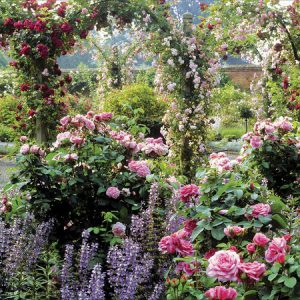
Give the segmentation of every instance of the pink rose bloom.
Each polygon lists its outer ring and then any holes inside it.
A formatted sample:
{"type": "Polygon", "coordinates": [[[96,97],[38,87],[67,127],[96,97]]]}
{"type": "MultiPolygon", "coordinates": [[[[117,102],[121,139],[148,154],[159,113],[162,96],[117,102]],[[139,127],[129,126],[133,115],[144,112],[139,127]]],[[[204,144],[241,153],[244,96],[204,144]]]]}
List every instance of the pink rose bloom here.
{"type": "Polygon", "coordinates": [[[76,145],[82,145],[84,142],[85,141],[84,138],[78,136],[74,136],[74,135],[70,137],[70,142],[76,145]]]}
{"type": "Polygon", "coordinates": [[[216,248],[213,248],[209,250],[204,254],[204,258],[208,260],[210,258],[218,251],[216,248]]]}
{"type": "Polygon", "coordinates": [[[230,287],[228,289],[225,287],[221,286],[217,286],[213,288],[211,288],[205,292],[204,296],[211,300],[235,300],[237,296],[237,294],[236,290],[230,287]]]}
{"type": "Polygon", "coordinates": [[[132,172],[137,173],[138,176],[142,177],[146,177],[151,174],[150,170],[146,161],[131,161],[128,165],[129,170],[132,172]]]}
{"type": "Polygon", "coordinates": [[[26,155],[29,154],[30,148],[31,147],[27,144],[25,144],[20,148],[20,152],[22,155],[26,155]]]}
{"type": "Polygon", "coordinates": [[[269,245],[269,246],[265,253],[265,258],[267,262],[272,263],[276,261],[281,263],[285,261],[284,260],[286,253],[287,248],[287,243],[285,239],[283,238],[274,238],[269,245]]]}
{"type": "Polygon", "coordinates": [[[184,239],[188,236],[187,232],[185,230],[181,230],[177,232],[176,232],[169,236],[163,237],[159,243],[159,249],[163,254],[167,253],[172,254],[177,253],[182,256],[188,256],[193,255],[194,252],[192,244],[188,241],[184,239]]]}
{"type": "Polygon", "coordinates": [[[253,242],[258,246],[264,247],[270,240],[268,237],[261,233],[256,233],[253,239],[253,242]]]}
{"type": "Polygon", "coordinates": [[[176,266],[176,273],[178,273],[183,272],[189,276],[190,276],[198,272],[199,270],[199,263],[195,262],[188,263],[184,262],[179,262],[176,266]]]}
{"type": "Polygon", "coordinates": [[[224,230],[225,235],[229,237],[234,237],[239,236],[244,234],[245,230],[245,229],[238,226],[227,226],[224,230]]]}
{"type": "Polygon", "coordinates": [[[271,135],[273,132],[274,134],[275,128],[273,125],[266,125],[265,128],[265,133],[269,135],[271,135]]]}
{"type": "Polygon", "coordinates": [[[69,116],[67,116],[63,117],[60,121],[60,124],[63,126],[67,126],[69,123],[71,119],[69,116]]]}
{"type": "Polygon", "coordinates": [[[207,276],[216,278],[220,281],[222,282],[231,281],[237,281],[238,267],[240,263],[240,259],[239,255],[235,252],[230,250],[222,250],[217,252],[208,260],[209,264],[206,271],[207,276]]]}
{"type": "Polygon", "coordinates": [[[90,120],[86,118],[85,117],[84,121],[86,128],[90,130],[91,131],[95,130],[95,126],[94,122],[93,122],[90,120]]]}
{"type": "Polygon", "coordinates": [[[110,121],[112,119],[113,115],[112,113],[108,112],[104,112],[100,114],[94,116],[94,120],[99,122],[110,121]]]}
{"type": "Polygon", "coordinates": [[[120,195],[121,192],[120,191],[117,187],[109,187],[106,192],[106,194],[109,198],[118,199],[120,195]]]}
{"type": "Polygon", "coordinates": [[[35,154],[39,154],[40,147],[36,145],[32,145],[34,146],[31,146],[30,151],[30,153],[35,154]]]}
{"type": "Polygon", "coordinates": [[[252,217],[257,218],[260,216],[268,216],[270,214],[271,210],[271,208],[269,204],[266,204],[261,203],[251,206],[252,210],[252,214],[251,212],[252,217]]]}
{"type": "Polygon", "coordinates": [[[253,243],[249,243],[246,247],[249,254],[253,254],[256,250],[256,245],[253,243]]]}
{"type": "Polygon", "coordinates": [[[185,203],[190,201],[193,197],[195,197],[199,196],[200,192],[199,193],[199,188],[198,186],[194,184],[190,184],[185,186],[180,189],[180,200],[185,203]]]}
{"type": "Polygon", "coordinates": [[[238,267],[240,271],[246,274],[248,278],[252,279],[256,281],[259,281],[265,272],[266,270],[266,265],[255,261],[254,262],[242,263],[240,263],[238,267]]]}
{"type": "Polygon", "coordinates": [[[263,143],[263,142],[259,136],[253,136],[250,141],[250,143],[252,147],[252,148],[256,149],[261,147],[263,143]]]}
{"type": "Polygon", "coordinates": [[[25,136],[21,136],[19,140],[20,140],[20,142],[24,143],[25,142],[29,139],[25,136]]]}
{"type": "Polygon", "coordinates": [[[184,224],[184,230],[190,234],[192,234],[193,230],[197,227],[197,223],[198,221],[193,219],[189,219],[185,221],[184,224]]]}
{"type": "Polygon", "coordinates": [[[289,122],[289,118],[285,117],[286,118],[280,117],[275,123],[276,126],[284,131],[286,131],[287,132],[292,130],[293,128],[293,127],[292,123],[289,122]]]}
{"type": "Polygon", "coordinates": [[[112,233],[115,235],[113,236],[122,237],[125,235],[126,227],[125,225],[120,222],[115,223],[112,227],[112,233]]]}

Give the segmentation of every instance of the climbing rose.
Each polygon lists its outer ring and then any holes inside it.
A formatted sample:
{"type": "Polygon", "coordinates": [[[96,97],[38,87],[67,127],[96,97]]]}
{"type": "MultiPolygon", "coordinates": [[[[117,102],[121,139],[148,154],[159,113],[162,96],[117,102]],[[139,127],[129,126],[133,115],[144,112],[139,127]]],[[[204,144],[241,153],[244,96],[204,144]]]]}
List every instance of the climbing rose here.
{"type": "Polygon", "coordinates": [[[255,261],[254,262],[242,263],[240,263],[238,267],[241,272],[246,274],[248,278],[252,279],[258,282],[263,275],[266,270],[266,265],[255,261]]]}
{"type": "Polygon", "coordinates": [[[120,222],[115,223],[112,227],[112,231],[114,235],[114,236],[121,237],[125,235],[126,227],[125,225],[120,222]]]}
{"type": "Polygon", "coordinates": [[[283,238],[274,238],[269,245],[269,246],[265,253],[265,258],[267,262],[272,263],[276,261],[280,263],[284,263],[287,247],[287,243],[285,239],[283,238]]]}
{"type": "Polygon", "coordinates": [[[109,187],[106,192],[106,195],[111,198],[116,199],[118,199],[120,195],[120,192],[118,188],[114,187],[109,187]]]}
{"type": "Polygon", "coordinates": [[[48,57],[49,53],[49,48],[45,45],[41,43],[37,45],[37,49],[41,58],[44,59],[46,59],[48,57]]]}
{"type": "Polygon", "coordinates": [[[159,243],[159,249],[163,254],[167,253],[172,254],[177,253],[182,256],[189,256],[193,254],[194,252],[192,244],[188,241],[184,239],[188,236],[188,234],[185,230],[181,230],[177,232],[176,232],[169,236],[163,237],[159,243]]]}
{"type": "Polygon", "coordinates": [[[271,208],[269,204],[266,204],[261,203],[251,206],[252,210],[252,217],[257,218],[260,216],[268,216],[270,214],[271,210],[271,208]]]}
{"type": "Polygon", "coordinates": [[[237,226],[227,226],[224,230],[225,235],[229,237],[234,237],[239,236],[244,234],[245,230],[244,228],[237,226]]]}
{"type": "Polygon", "coordinates": [[[194,184],[190,184],[185,186],[180,189],[180,200],[186,203],[190,201],[192,197],[196,197],[200,194],[199,191],[199,187],[194,184]]]}
{"type": "Polygon", "coordinates": [[[225,287],[221,286],[217,286],[213,288],[211,288],[205,292],[204,296],[211,300],[235,300],[237,296],[237,294],[236,290],[230,287],[227,290],[225,287]]]}
{"type": "Polygon", "coordinates": [[[258,246],[264,247],[270,240],[270,239],[263,234],[261,233],[256,233],[253,239],[253,242],[258,246]]]}
{"type": "Polygon", "coordinates": [[[240,263],[240,259],[239,255],[235,252],[230,250],[222,250],[217,252],[208,260],[209,264],[207,268],[206,272],[209,277],[214,277],[223,282],[230,281],[237,281],[238,266],[240,263]]]}

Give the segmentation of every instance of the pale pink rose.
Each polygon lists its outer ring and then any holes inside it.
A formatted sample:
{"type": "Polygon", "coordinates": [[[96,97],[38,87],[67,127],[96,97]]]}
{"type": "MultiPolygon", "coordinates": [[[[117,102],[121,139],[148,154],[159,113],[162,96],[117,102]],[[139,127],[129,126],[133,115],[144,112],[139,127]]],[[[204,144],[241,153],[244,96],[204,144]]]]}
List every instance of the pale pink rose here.
{"type": "Polygon", "coordinates": [[[71,119],[69,116],[67,116],[63,117],[60,121],[60,123],[62,126],[66,126],[70,123],[71,119]]]}
{"type": "Polygon", "coordinates": [[[188,202],[194,198],[198,197],[200,193],[199,191],[199,187],[198,186],[194,184],[189,184],[191,185],[186,185],[181,188],[180,191],[180,200],[185,203],[188,202]]]}
{"type": "Polygon", "coordinates": [[[116,199],[118,199],[120,195],[121,192],[120,191],[117,187],[109,187],[106,192],[106,195],[111,198],[116,199]]]}
{"type": "Polygon", "coordinates": [[[95,125],[94,122],[93,122],[90,120],[86,118],[85,117],[84,121],[86,128],[90,130],[91,131],[93,131],[95,129],[95,125]]]}
{"type": "Polygon", "coordinates": [[[29,154],[30,150],[30,146],[27,144],[23,144],[25,145],[22,145],[20,149],[20,153],[23,155],[25,155],[29,154]]]}
{"type": "Polygon", "coordinates": [[[286,251],[288,248],[285,238],[274,238],[269,245],[269,246],[265,253],[265,258],[267,262],[272,263],[276,261],[281,263],[284,262],[285,254],[286,256],[286,251]]]}
{"type": "Polygon", "coordinates": [[[263,142],[259,136],[253,136],[250,141],[251,146],[255,149],[260,148],[262,146],[263,142]]]}
{"type": "Polygon", "coordinates": [[[25,142],[29,139],[25,136],[21,136],[19,140],[20,140],[20,142],[24,143],[25,142]]]}
{"type": "Polygon", "coordinates": [[[199,263],[195,262],[188,263],[184,262],[179,262],[176,266],[176,273],[178,273],[183,272],[189,276],[190,276],[198,272],[199,272],[199,263]]]}
{"type": "Polygon", "coordinates": [[[266,204],[261,203],[251,206],[252,210],[251,216],[255,218],[258,218],[260,216],[268,216],[270,214],[271,210],[271,208],[269,204],[266,204]]]}
{"type": "Polygon", "coordinates": [[[115,223],[112,227],[112,233],[115,235],[113,236],[121,237],[125,236],[126,226],[120,222],[115,223]]]}
{"type": "Polygon", "coordinates": [[[271,135],[273,132],[274,134],[275,128],[273,125],[266,125],[265,128],[265,133],[269,135],[271,135]]]}
{"type": "Polygon", "coordinates": [[[94,116],[94,120],[99,122],[110,121],[112,119],[113,115],[112,113],[108,112],[104,112],[100,114],[94,116]]]}
{"type": "Polygon", "coordinates": [[[252,279],[256,281],[259,281],[265,272],[266,270],[266,265],[255,261],[254,262],[242,263],[240,263],[238,267],[241,272],[246,274],[248,278],[252,279]]]}
{"type": "Polygon", "coordinates": [[[67,139],[70,139],[71,135],[71,134],[68,130],[67,132],[63,132],[58,134],[56,138],[57,142],[60,142],[67,139]]]}
{"type": "Polygon", "coordinates": [[[30,153],[35,154],[39,154],[40,147],[36,145],[34,145],[30,147],[30,153]]]}
{"type": "Polygon", "coordinates": [[[253,243],[248,243],[246,247],[249,254],[253,254],[256,250],[256,245],[253,243]]]}
{"type": "Polygon", "coordinates": [[[205,292],[204,296],[211,300],[234,300],[237,298],[237,294],[238,295],[236,290],[232,288],[231,287],[227,288],[223,286],[217,286],[213,288],[211,288],[205,292]]]}
{"type": "Polygon", "coordinates": [[[193,255],[194,251],[193,247],[190,241],[185,240],[185,238],[189,235],[185,230],[181,230],[177,232],[176,232],[169,236],[163,237],[159,243],[159,249],[163,254],[167,253],[172,254],[177,253],[182,256],[189,256],[193,255]]]}
{"type": "Polygon", "coordinates": [[[231,281],[236,281],[237,279],[238,270],[238,266],[240,263],[240,259],[239,255],[235,252],[230,250],[222,250],[217,252],[208,260],[209,264],[207,268],[206,273],[209,277],[214,277],[218,279],[218,280],[222,282],[231,281]]]}
{"type": "Polygon", "coordinates": [[[132,172],[137,173],[138,176],[142,177],[146,177],[151,174],[150,170],[146,161],[131,161],[128,165],[129,170],[132,172]]]}
{"type": "Polygon", "coordinates": [[[70,142],[76,145],[81,145],[85,142],[84,138],[83,138],[79,136],[74,136],[74,135],[70,137],[70,142]]]}
{"type": "Polygon", "coordinates": [[[243,235],[245,233],[245,229],[241,227],[237,226],[227,226],[224,230],[225,235],[229,237],[234,237],[243,235]]]}
{"type": "Polygon", "coordinates": [[[270,240],[268,237],[261,233],[256,233],[253,239],[253,242],[258,246],[264,247],[270,240]]]}
{"type": "Polygon", "coordinates": [[[282,130],[287,132],[292,130],[293,128],[293,126],[291,122],[289,122],[289,118],[285,117],[286,118],[282,117],[281,117],[274,123],[278,128],[282,129],[282,130]]]}

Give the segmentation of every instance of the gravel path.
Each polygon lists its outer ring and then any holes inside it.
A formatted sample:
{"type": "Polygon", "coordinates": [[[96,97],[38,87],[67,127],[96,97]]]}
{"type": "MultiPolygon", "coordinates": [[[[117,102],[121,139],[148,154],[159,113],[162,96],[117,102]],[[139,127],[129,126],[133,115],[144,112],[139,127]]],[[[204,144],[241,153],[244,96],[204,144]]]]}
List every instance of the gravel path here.
{"type": "Polygon", "coordinates": [[[0,187],[4,186],[9,180],[10,175],[12,174],[14,170],[13,169],[15,166],[15,164],[13,160],[9,160],[3,157],[0,157],[0,187]]]}

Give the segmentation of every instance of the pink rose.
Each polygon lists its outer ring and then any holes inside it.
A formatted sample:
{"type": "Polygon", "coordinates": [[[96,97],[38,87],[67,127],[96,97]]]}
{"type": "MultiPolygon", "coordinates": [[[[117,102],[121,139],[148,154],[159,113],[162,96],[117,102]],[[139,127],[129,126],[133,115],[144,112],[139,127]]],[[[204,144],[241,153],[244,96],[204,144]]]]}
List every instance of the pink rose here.
{"type": "Polygon", "coordinates": [[[60,121],[60,124],[63,126],[67,126],[69,124],[70,120],[71,120],[69,116],[67,116],[63,117],[60,121]]]}
{"type": "Polygon", "coordinates": [[[256,233],[253,239],[253,242],[258,246],[264,247],[270,240],[270,239],[263,234],[261,233],[256,233]]]}
{"type": "Polygon", "coordinates": [[[30,150],[30,146],[28,144],[24,144],[20,149],[20,153],[23,155],[27,155],[28,154],[30,150]]]}
{"type": "Polygon", "coordinates": [[[227,226],[224,230],[225,235],[229,237],[234,237],[242,235],[245,233],[245,229],[238,226],[227,226]]]}
{"type": "Polygon", "coordinates": [[[163,237],[159,243],[159,249],[163,254],[167,253],[172,254],[177,253],[182,256],[188,256],[193,255],[194,251],[191,242],[188,241],[184,239],[188,236],[188,234],[185,230],[181,230],[169,236],[163,237]]]}
{"type": "Polygon", "coordinates": [[[85,140],[84,139],[84,138],[78,136],[74,136],[74,135],[70,137],[70,142],[76,145],[78,145],[78,146],[83,144],[85,140]]]}
{"type": "Polygon", "coordinates": [[[32,145],[34,146],[31,146],[30,151],[30,153],[35,154],[39,154],[40,147],[36,145],[32,145]]]}
{"type": "Polygon", "coordinates": [[[115,223],[112,227],[112,233],[115,235],[113,236],[122,237],[125,235],[126,227],[125,225],[119,222],[115,223]]]}
{"type": "Polygon", "coordinates": [[[228,289],[222,286],[217,286],[213,288],[211,288],[205,292],[204,296],[211,300],[235,300],[237,296],[237,294],[236,290],[230,287],[228,289]]]}
{"type": "Polygon", "coordinates": [[[261,203],[251,206],[252,210],[251,216],[255,218],[258,218],[260,216],[268,216],[270,214],[271,210],[271,208],[269,204],[266,204],[261,203]]]}
{"type": "Polygon", "coordinates": [[[190,234],[191,234],[196,227],[197,227],[197,222],[199,221],[192,219],[188,219],[190,220],[186,220],[184,223],[184,230],[190,234]]]}
{"type": "Polygon", "coordinates": [[[86,118],[85,117],[84,121],[86,128],[92,131],[95,130],[95,126],[94,122],[93,122],[90,120],[86,118]]]}
{"type": "Polygon", "coordinates": [[[137,173],[138,176],[142,177],[146,177],[151,174],[150,170],[146,161],[131,161],[128,165],[129,170],[132,172],[137,173]]]}
{"type": "Polygon", "coordinates": [[[120,194],[121,193],[119,189],[115,187],[109,187],[106,191],[106,195],[110,198],[117,199],[119,198],[120,194]]]}
{"type": "Polygon", "coordinates": [[[256,250],[256,245],[253,243],[249,243],[246,247],[249,254],[253,254],[256,250]]]}
{"type": "Polygon", "coordinates": [[[272,125],[266,125],[265,128],[265,133],[269,135],[270,135],[275,131],[275,127],[272,125]]]}
{"type": "Polygon", "coordinates": [[[200,192],[199,191],[199,187],[194,184],[190,184],[185,186],[180,189],[180,200],[185,203],[190,201],[191,199],[196,197],[199,196],[200,192]]]}
{"type": "Polygon", "coordinates": [[[248,278],[252,279],[258,282],[263,275],[266,270],[266,265],[255,261],[253,262],[243,263],[239,264],[239,266],[238,267],[241,272],[246,274],[248,278]]]}
{"type": "Polygon", "coordinates": [[[261,147],[263,143],[263,142],[259,136],[253,136],[250,141],[250,143],[252,147],[252,148],[256,149],[261,147]]]}
{"type": "Polygon", "coordinates": [[[230,281],[236,281],[237,279],[238,270],[238,266],[240,263],[240,259],[239,255],[235,252],[230,250],[222,250],[217,252],[208,260],[209,264],[207,268],[206,273],[209,277],[214,277],[223,282],[230,281]]]}
{"type": "Polygon", "coordinates": [[[265,258],[267,262],[272,263],[276,261],[281,263],[285,261],[284,260],[286,253],[287,248],[288,248],[286,240],[283,238],[274,238],[269,245],[269,246],[265,253],[265,258]]]}
{"type": "Polygon", "coordinates": [[[94,120],[99,122],[110,121],[112,119],[113,115],[112,113],[108,112],[104,112],[100,114],[94,116],[94,120]]]}
{"type": "Polygon", "coordinates": [[[199,272],[199,263],[195,262],[188,263],[184,262],[179,262],[176,267],[176,272],[178,273],[183,272],[188,275],[190,276],[198,272],[199,272]]]}
{"type": "Polygon", "coordinates": [[[293,129],[293,125],[289,122],[289,118],[285,117],[286,118],[281,117],[274,123],[278,128],[282,129],[282,130],[287,132],[292,130],[293,129]]]}
{"type": "Polygon", "coordinates": [[[20,142],[24,143],[25,142],[29,139],[25,136],[21,136],[19,140],[20,140],[20,142]]]}

